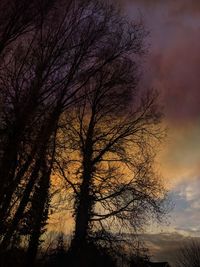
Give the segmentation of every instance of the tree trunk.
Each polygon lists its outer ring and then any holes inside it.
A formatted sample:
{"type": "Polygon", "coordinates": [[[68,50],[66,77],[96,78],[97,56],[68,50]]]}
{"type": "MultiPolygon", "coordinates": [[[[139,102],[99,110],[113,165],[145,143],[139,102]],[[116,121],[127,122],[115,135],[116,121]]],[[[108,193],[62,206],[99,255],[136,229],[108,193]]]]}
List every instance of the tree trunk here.
{"type": "Polygon", "coordinates": [[[74,237],[71,244],[72,254],[77,255],[77,256],[80,260],[81,265],[79,264],[81,266],[85,266],[83,262],[81,264],[81,261],[85,258],[82,255],[87,246],[89,241],[88,238],[88,233],[90,225],[89,224],[91,220],[91,216],[93,205],[93,199],[91,193],[92,174],[93,170],[92,162],[91,157],[92,159],[92,149],[91,142],[87,141],[85,155],[83,159],[83,166],[82,183],[80,187],[79,197],[78,197],[76,205],[76,211],[75,209],[76,214],[75,219],[75,228],[74,237]]]}
{"type": "Polygon", "coordinates": [[[91,217],[91,213],[93,205],[93,203],[92,198],[90,193],[91,179],[91,174],[85,172],[83,175],[83,181],[81,185],[79,198],[77,202],[75,221],[75,228],[74,235],[73,239],[71,243],[71,257],[72,262],[70,263],[72,267],[86,267],[88,266],[87,257],[89,241],[88,234],[90,225],[89,225],[91,217]]]}
{"type": "Polygon", "coordinates": [[[75,228],[74,237],[71,244],[72,249],[78,250],[80,251],[84,249],[88,242],[88,237],[89,223],[91,219],[91,214],[94,202],[93,203],[93,198],[91,194],[92,181],[93,169],[94,167],[92,163],[93,147],[93,140],[92,142],[94,127],[94,115],[92,114],[87,132],[87,136],[84,149],[83,150],[83,158],[82,167],[83,165],[82,183],[80,187],[80,192],[77,200],[75,212],[76,212],[75,221],[75,228]]]}
{"type": "Polygon", "coordinates": [[[38,173],[40,169],[40,161],[38,161],[35,166],[30,178],[30,179],[24,191],[22,199],[16,212],[11,224],[4,237],[0,246],[1,249],[3,250],[7,249],[8,246],[11,238],[13,234],[16,229],[24,211],[29,200],[30,195],[36,180],[37,180],[38,176],[38,173]]]}
{"type": "Polygon", "coordinates": [[[74,237],[72,242],[72,246],[79,248],[84,247],[87,242],[87,239],[89,227],[90,216],[92,205],[92,203],[90,193],[90,187],[89,189],[90,184],[90,180],[88,177],[84,177],[80,192],[80,198],[77,207],[77,212],[75,224],[75,230],[74,237]]]}
{"type": "Polygon", "coordinates": [[[47,124],[45,137],[46,139],[48,149],[51,142],[52,148],[51,155],[51,159],[47,160],[46,158],[48,154],[46,149],[42,161],[43,159],[42,170],[42,176],[40,177],[39,186],[37,190],[35,191],[32,202],[32,211],[34,219],[33,220],[32,231],[27,251],[25,266],[30,267],[34,266],[36,258],[39,245],[40,237],[42,233],[43,228],[48,218],[48,209],[49,193],[50,181],[51,173],[53,165],[55,152],[55,142],[57,130],[57,125],[60,113],[59,106],[58,106],[47,124]],[[52,135],[52,141],[50,139],[52,135]]]}
{"type": "Polygon", "coordinates": [[[47,170],[49,171],[43,175],[40,179],[39,186],[38,190],[35,193],[33,201],[34,207],[32,210],[33,216],[35,217],[33,222],[32,231],[30,238],[29,245],[27,251],[25,266],[30,267],[34,266],[40,241],[40,237],[42,233],[43,228],[47,220],[48,214],[48,200],[50,181],[51,170],[47,170]]]}

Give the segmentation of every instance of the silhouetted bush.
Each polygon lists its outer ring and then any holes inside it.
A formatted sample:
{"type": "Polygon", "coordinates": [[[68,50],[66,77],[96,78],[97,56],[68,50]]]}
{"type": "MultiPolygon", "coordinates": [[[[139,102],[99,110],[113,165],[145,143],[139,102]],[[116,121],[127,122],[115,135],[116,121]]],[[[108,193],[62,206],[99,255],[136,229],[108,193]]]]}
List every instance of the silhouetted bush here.
{"type": "Polygon", "coordinates": [[[110,254],[107,250],[101,247],[97,247],[97,246],[91,243],[86,245],[85,245],[84,249],[80,250],[69,249],[68,251],[60,250],[56,250],[50,255],[49,255],[48,259],[44,264],[45,267],[58,267],[56,266],[62,267],[66,266],[75,267],[107,267],[116,267],[116,261],[110,254]]]}
{"type": "Polygon", "coordinates": [[[11,250],[8,250],[0,255],[0,266],[3,267],[22,267],[24,263],[25,255],[25,251],[22,249],[15,248],[11,250]]]}

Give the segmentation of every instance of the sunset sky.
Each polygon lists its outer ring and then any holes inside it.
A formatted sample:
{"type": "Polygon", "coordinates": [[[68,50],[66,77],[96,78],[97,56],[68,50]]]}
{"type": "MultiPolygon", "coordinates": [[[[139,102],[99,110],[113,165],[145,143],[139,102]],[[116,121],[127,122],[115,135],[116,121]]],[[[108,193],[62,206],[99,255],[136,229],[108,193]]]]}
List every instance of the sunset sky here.
{"type": "Polygon", "coordinates": [[[150,32],[147,42],[150,44],[149,55],[146,61],[144,76],[146,86],[155,88],[160,91],[161,97],[160,101],[164,107],[165,119],[168,129],[168,137],[163,147],[159,157],[159,166],[165,181],[170,189],[170,194],[174,203],[174,209],[169,215],[169,225],[164,225],[158,230],[164,232],[161,234],[156,233],[148,237],[149,242],[151,242],[155,249],[168,251],[177,245],[177,241],[181,240],[187,236],[200,237],[200,126],[200,0],[140,0],[128,1],[120,2],[131,19],[137,17],[143,18],[146,27],[150,32]]]}

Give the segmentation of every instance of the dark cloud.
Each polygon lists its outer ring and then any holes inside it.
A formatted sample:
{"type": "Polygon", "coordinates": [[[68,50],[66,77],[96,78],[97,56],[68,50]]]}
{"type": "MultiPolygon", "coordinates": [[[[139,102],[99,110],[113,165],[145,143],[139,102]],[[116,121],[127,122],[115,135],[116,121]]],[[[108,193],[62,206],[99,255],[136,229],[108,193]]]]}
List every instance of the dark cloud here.
{"type": "Polygon", "coordinates": [[[172,32],[171,41],[167,47],[162,47],[162,50],[158,51],[155,50],[151,55],[149,63],[152,74],[151,78],[153,85],[162,91],[164,98],[164,104],[166,108],[167,116],[171,119],[198,119],[200,114],[200,107],[199,103],[200,95],[200,77],[199,73],[200,67],[200,55],[199,51],[200,37],[199,30],[189,28],[179,32],[176,31],[172,32]]]}
{"type": "Polygon", "coordinates": [[[199,103],[200,95],[200,77],[199,73],[200,67],[200,55],[199,51],[200,37],[200,16],[194,16],[200,9],[200,1],[172,0],[165,1],[157,0],[140,0],[136,1],[128,1],[127,8],[127,12],[132,19],[139,14],[142,14],[146,28],[150,30],[150,35],[147,41],[150,45],[150,49],[149,58],[147,66],[148,71],[145,75],[146,82],[148,86],[155,87],[162,92],[166,109],[166,113],[168,119],[177,119],[177,121],[191,119],[198,119],[200,115],[200,107],[199,103]]]}
{"type": "MultiPolygon", "coordinates": [[[[200,11],[200,4],[199,0],[170,0],[166,1],[160,0],[126,0],[125,2],[128,4],[134,4],[142,6],[144,6],[147,8],[151,7],[149,8],[164,7],[168,7],[172,13],[177,14],[182,14],[180,15],[187,14],[198,14],[200,11]]],[[[120,0],[122,1],[124,0],[120,0]]]]}

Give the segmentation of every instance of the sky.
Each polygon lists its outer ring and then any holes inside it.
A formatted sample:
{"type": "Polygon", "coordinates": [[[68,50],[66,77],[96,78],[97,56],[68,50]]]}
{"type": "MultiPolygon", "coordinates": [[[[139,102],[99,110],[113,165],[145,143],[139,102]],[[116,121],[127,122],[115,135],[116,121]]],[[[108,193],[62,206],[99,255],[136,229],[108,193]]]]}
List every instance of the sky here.
{"type": "Polygon", "coordinates": [[[156,88],[160,93],[160,103],[162,104],[165,116],[164,121],[168,129],[168,136],[159,154],[158,161],[159,169],[163,176],[163,178],[170,190],[170,196],[174,203],[174,207],[168,217],[168,224],[159,227],[159,231],[153,232],[152,226],[152,233],[145,236],[149,243],[154,247],[159,259],[164,255],[170,255],[169,250],[179,245],[183,239],[190,237],[200,237],[200,126],[200,0],[129,0],[125,1],[121,0],[121,4],[126,14],[132,19],[139,18],[143,20],[146,28],[150,33],[147,42],[149,45],[149,54],[146,58],[144,76],[144,84],[150,88],[156,88]]]}

